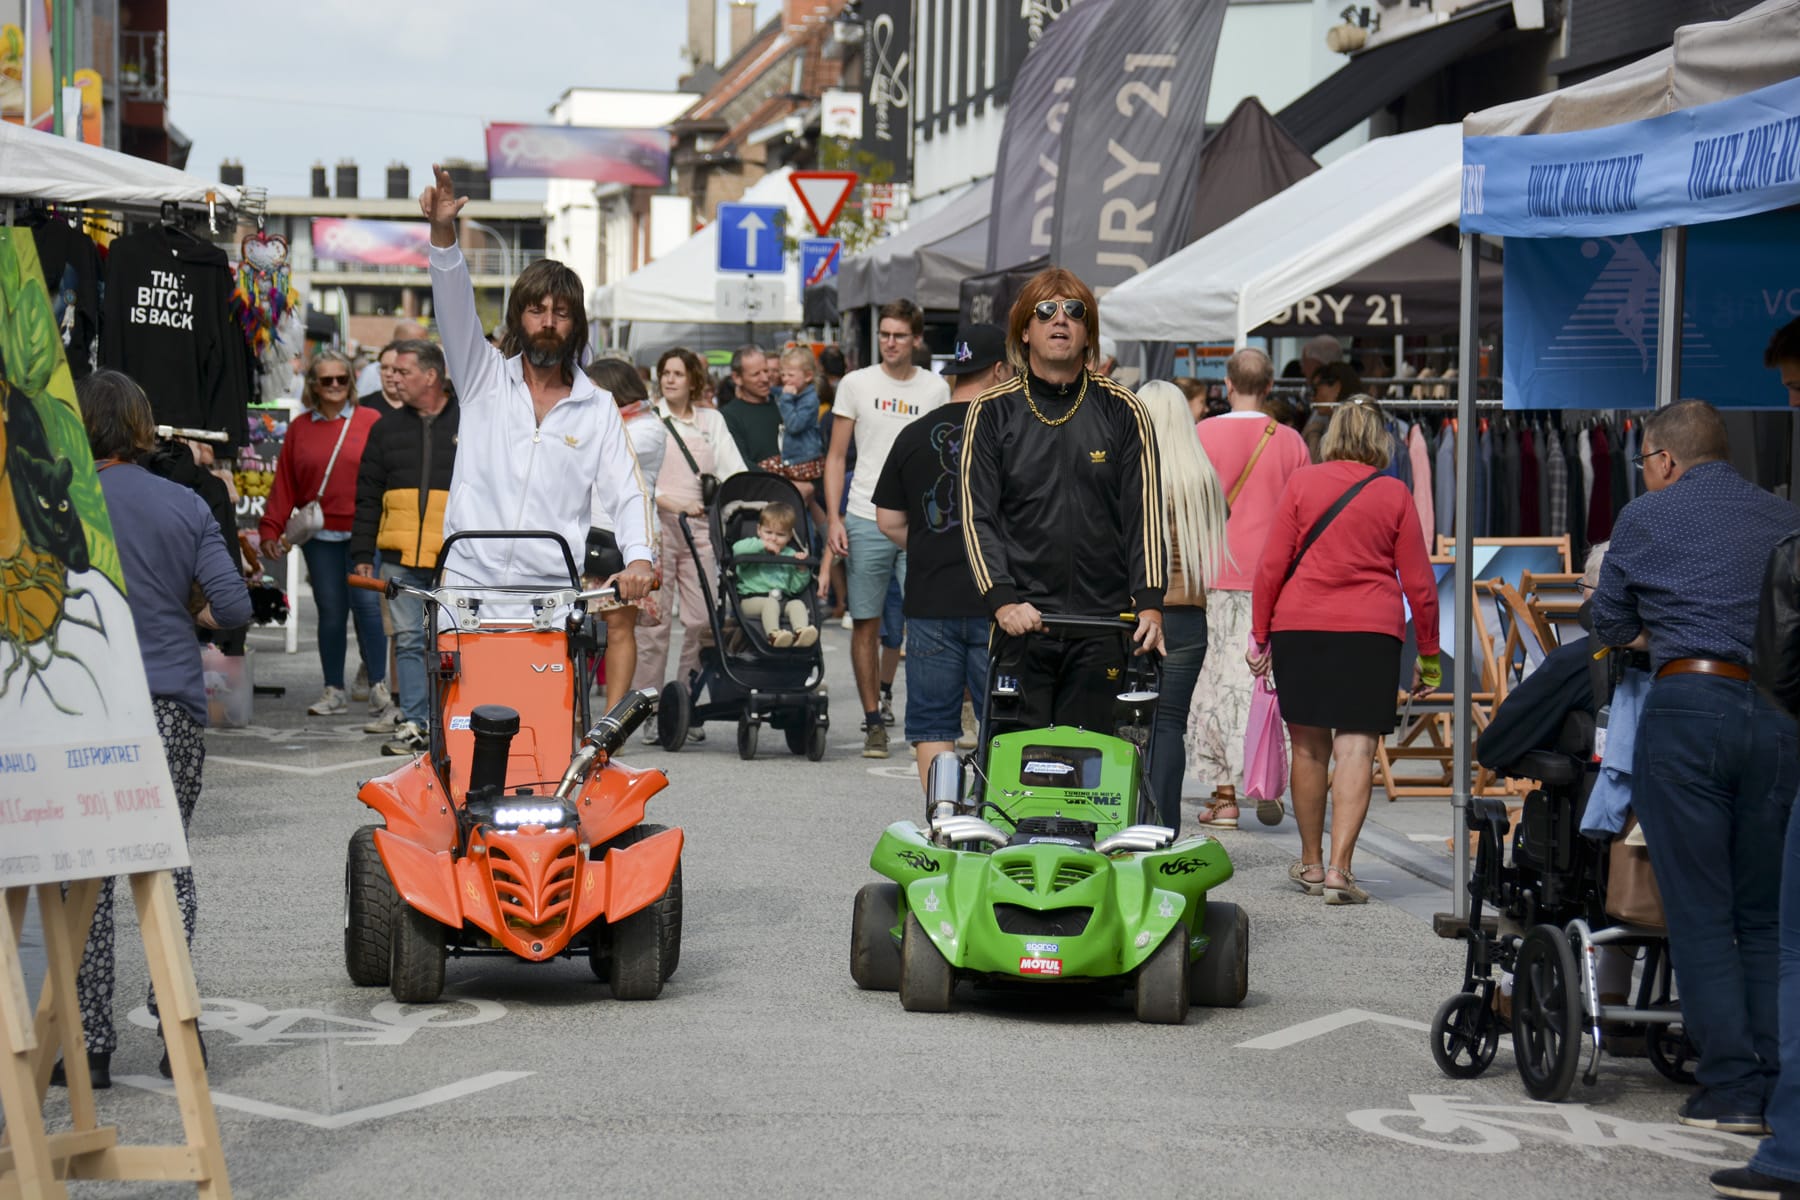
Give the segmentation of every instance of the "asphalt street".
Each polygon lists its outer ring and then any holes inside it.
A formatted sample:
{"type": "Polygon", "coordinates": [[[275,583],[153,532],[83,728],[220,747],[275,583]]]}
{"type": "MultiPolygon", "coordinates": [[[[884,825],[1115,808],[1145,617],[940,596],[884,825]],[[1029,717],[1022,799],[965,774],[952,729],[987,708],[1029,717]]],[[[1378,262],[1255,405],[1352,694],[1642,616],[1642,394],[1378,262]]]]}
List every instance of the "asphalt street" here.
{"type": "MultiPolygon", "coordinates": [[[[1453,1082],[1434,1067],[1424,1030],[1438,1004],[1459,987],[1462,944],[1436,939],[1423,918],[1445,893],[1403,867],[1366,853],[1358,868],[1379,899],[1365,908],[1330,908],[1288,883],[1293,826],[1223,834],[1238,874],[1219,892],[1251,914],[1250,997],[1238,1010],[1195,1009],[1184,1027],[1138,1025],[1127,997],[1099,1001],[1046,990],[1022,996],[961,990],[949,1015],[906,1014],[894,994],[859,992],[847,971],[851,904],[882,826],[923,812],[910,758],[861,759],[845,631],[825,631],[835,724],[826,761],[811,765],[766,735],[761,758],[740,762],[729,726],[675,755],[634,746],[626,761],[664,768],[671,780],[648,819],[685,827],[686,916],[680,968],[656,1002],[615,1002],[581,959],[532,967],[493,959],[451,961],[443,1003],[410,1009],[347,981],[341,951],[345,843],[371,816],[354,798],[359,781],[397,765],[359,728],[365,717],[307,718],[320,678],[309,636],[296,656],[281,654],[279,630],[253,631],[258,681],[287,686],[284,698],[257,697],[253,728],[209,732],[206,783],[191,835],[202,909],[194,959],[208,1014],[211,1073],[235,1194],[247,1198],[601,1195],[885,1196],[1150,1195],[1372,1197],[1697,1197],[1710,1169],[1747,1160],[1752,1142],[1673,1126],[1680,1095],[1642,1060],[1605,1059],[1597,1082],[1556,1107],[1528,1102],[1506,1048],[1483,1079],[1453,1082]]],[[[155,1072],[160,1047],[140,1006],[146,979],[128,905],[120,908],[119,1049],[100,1114],[136,1142],[177,1136],[177,1108],[155,1072]]],[[[191,1196],[179,1185],[77,1185],[79,1196],[191,1196]]]]}

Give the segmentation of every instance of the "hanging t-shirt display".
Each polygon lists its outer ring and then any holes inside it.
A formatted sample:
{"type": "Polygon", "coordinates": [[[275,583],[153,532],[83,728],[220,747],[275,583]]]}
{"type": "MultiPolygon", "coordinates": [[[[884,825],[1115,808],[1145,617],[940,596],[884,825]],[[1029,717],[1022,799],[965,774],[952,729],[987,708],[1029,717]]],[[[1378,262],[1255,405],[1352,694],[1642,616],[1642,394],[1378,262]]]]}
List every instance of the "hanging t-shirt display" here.
{"type": "Polygon", "coordinates": [[[94,351],[100,324],[100,255],[91,237],[63,220],[52,218],[32,230],[72,378],[79,382],[94,370],[94,351]]]}
{"type": "Polygon", "coordinates": [[[129,373],[146,391],[159,424],[227,432],[235,447],[244,444],[250,375],[245,340],[228,305],[233,283],[224,251],[179,229],[161,225],[114,241],[107,260],[100,364],[129,373]]]}

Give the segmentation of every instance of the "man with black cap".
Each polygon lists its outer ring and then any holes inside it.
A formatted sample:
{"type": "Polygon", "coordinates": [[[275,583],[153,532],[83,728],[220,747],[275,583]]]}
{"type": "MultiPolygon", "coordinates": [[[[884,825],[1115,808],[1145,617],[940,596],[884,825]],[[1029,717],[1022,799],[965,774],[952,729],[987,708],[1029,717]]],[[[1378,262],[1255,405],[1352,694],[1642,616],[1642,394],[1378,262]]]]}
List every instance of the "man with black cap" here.
{"type": "Polygon", "coordinates": [[[961,713],[965,690],[979,704],[984,697],[988,659],[989,616],[969,567],[961,530],[959,474],[964,423],[971,402],[985,391],[1011,379],[1014,370],[1006,360],[1004,332],[994,325],[976,324],[958,328],[953,358],[943,371],[953,384],[950,402],[911,422],[896,438],[874,488],[878,528],[906,551],[909,563],[902,599],[907,631],[905,735],[914,748],[922,784],[937,753],[953,750],[962,732],[961,713]]]}

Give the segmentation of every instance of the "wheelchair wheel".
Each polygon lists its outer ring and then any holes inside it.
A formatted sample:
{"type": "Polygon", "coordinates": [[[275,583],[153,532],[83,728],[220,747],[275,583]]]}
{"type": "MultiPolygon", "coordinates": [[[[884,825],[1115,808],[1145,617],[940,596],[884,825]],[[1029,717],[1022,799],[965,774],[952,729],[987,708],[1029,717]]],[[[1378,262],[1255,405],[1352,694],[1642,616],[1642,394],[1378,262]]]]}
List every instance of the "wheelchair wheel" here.
{"type": "Polygon", "coordinates": [[[1698,1058],[1698,1049],[1688,1037],[1681,1023],[1669,1024],[1653,1024],[1645,1026],[1647,1055],[1658,1072],[1672,1083],[1691,1087],[1697,1082],[1693,1070],[1698,1058]]]}
{"type": "Polygon", "coordinates": [[[1540,924],[1529,931],[1519,945],[1515,969],[1512,1016],[1513,1043],[1519,1073],[1528,1093],[1539,1101],[1561,1101],[1567,1097],[1577,1070],[1583,1040],[1580,978],[1572,949],[1562,928],[1540,924]]]}
{"type": "Polygon", "coordinates": [[[1458,1079],[1469,1079],[1482,1075],[1491,1064],[1497,1052],[1500,1030],[1498,1016],[1480,992],[1462,992],[1448,998],[1435,1014],[1430,1031],[1433,1058],[1445,1076],[1458,1079]]]}

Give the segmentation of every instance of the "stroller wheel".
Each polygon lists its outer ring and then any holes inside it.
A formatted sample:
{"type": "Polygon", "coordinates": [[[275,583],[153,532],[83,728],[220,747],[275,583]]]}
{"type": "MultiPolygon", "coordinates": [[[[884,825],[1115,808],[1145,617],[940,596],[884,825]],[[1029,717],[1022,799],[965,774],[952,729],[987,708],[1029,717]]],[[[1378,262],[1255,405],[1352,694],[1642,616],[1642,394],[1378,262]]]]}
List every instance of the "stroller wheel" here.
{"type": "Polygon", "coordinates": [[[1431,1047],[1434,1060],[1446,1076],[1458,1079],[1470,1079],[1481,1075],[1491,1064],[1497,1052],[1500,1031],[1498,1017],[1480,992],[1462,992],[1448,998],[1436,1013],[1431,1026],[1431,1047]]]}
{"type": "Polygon", "coordinates": [[[664,688],[659,699],[656,713],[658,742],[665,751],[674,752],[681,750],[687,741],[691,715],[689,698],[685,687],[680,682],[669,682],[664,688]]]}
{"type": "Polygon", "coordinates": [[[1680,1023],[1672,1024],[1654,1024],[1646,1026],[1646,1052],[1656,1070],[1672,1083],[1691,1087],[1696,1081],[1693,1071],[1699,1052],[1680,1023]]]}
{"type": "Polygon", "coordinates": [[[754,759],[757,749],[760,725],[747,715],[740,718],[737,729],[737,750],[741,759],[748,761],[754,759]]]}
{"type": "Polygon", "coordinates": [[[1540,925],[1531,929],[1521,942],[1517,954],[1513,1000],[1513,1038],[1517,1066],[1528,1093],[1536,1100],[1559,1101],[1566,1098],[1575,1078],[1583,1038],[1580,978],[1567,935],[1558,926],[1540,925]]]}

